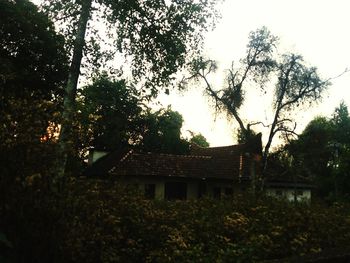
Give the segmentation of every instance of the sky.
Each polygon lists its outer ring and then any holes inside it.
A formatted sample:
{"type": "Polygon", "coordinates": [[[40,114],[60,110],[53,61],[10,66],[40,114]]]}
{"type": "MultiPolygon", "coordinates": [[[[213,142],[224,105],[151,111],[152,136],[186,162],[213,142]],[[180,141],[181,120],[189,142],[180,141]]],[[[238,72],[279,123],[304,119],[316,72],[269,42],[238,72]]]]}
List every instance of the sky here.
{"type": "MultiPolygon", "coordinates": [[[[218,72],[222,72],[229,67],[232,61],[238,61],[245,53],[249,32],[265,26],[275,35],[279,37],[282,50],[295,52],[301,54],[309,65],[317,67],[321,76],[325,79],[334,77],[342,73],[346,68],[350,68],[350,36],[349,32],[350,22],[350,1],[346,0],[263,0],[227,0],[220,7],[222,17],[214,31],[207,34],[205,42],[205,55],[217,61],[219,65],[218,72]]],[[[237,125],[224,114],[216,115],[207,97],[203,95],[203,85],[194,85],[187,92],[180,94],[173,91],[170,96],[162,95],[160,99],[164,106],[171,105],[173,110],[180,112],[184,118],[183,135],[187,134],[187,130],[197,133],[202,133],[207,139],[212,147],[237,143],[234,135],[237,125]]],[[[292,114],[298,123],[297,132],[302,132],[308,122],[316,116],[322,115],[330,117],[334,110],[343,99],[350,108],[350,72],[332,81],[332,85],[324,95],[322,102],[292,114]]],[[[269,121],[269,102],[258,94],[251,94],[242,112],[243,118],[252,121],[269,121]]],[[[222,87],[222,75],[213,76],[212,83],[218,88],[222,87]]],[[[263,141],[266,140],[267,132],[258,127],[257,131],[263,131],[263,141]]],[[[282,141],[276,140],[276,145],[282,141]]]]}

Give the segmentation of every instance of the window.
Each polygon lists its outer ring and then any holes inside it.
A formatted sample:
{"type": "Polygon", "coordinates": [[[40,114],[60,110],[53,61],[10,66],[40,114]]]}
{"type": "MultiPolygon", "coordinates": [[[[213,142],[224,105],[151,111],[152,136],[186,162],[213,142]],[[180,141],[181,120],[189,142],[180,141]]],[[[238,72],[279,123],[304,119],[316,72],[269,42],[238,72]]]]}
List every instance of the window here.
{"type": "Polygon", "coordinates": [[[206,183],[202,182],[201,181],[198,185],[198,198],[200,198],[204,196],[206,194],[207,190],[206,183]]]}
{"type": "Polygon", "coordinates": [[[214,187],[213,190],[213,197],[217,199],[220,199],[221,197],[221,188],[219,187],[214,187]]]}
{"type": "Polygon", "coordinates": [[[297,190],[296,193],[297,196],[302,196],[303,195],[303,191],[301,190],[297,190]]]}
{"type": "Polygon", "coordinates": [[[233,194],[233,190],[230,186],[229,188],[225,188],[225,195],[228,196],[232,196],[233,194]]]}
{"type": "Polygon", "coordinates": [[[154,199],[155,197],[155,184],[145,184],[145,198],[150,199],[154,199]]]}
{"type": "Polygon", "coordinates": [[[187,184],[183,182],[167,182],[169,183],[165,183],[165,199],[170,200],[185,200],[187,196],[187,184]]]}

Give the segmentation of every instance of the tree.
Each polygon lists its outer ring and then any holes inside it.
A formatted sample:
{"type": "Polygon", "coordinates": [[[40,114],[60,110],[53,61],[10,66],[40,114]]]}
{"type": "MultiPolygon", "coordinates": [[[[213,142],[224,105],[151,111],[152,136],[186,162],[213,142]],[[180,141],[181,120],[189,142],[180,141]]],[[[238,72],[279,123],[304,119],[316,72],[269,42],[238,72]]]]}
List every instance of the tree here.
{"type": "MultiPolygon", "coordinates": [[[[47,261],[53,258],[50,250],[56,243],[49,240],[51,235],[58,236],[52,226],[57,226],[58,215],[54,220],[52,215],[46,208],[52,206],[52,199],[47,190],[47,179],[54,160],[53,152],[55,143],[53,134],[48,129],[55,130],[56,124],[60,121],[58,113],[62,106],[63,93],[68,67],[68,58],[64,46],[64,38],[55,32],[53,24],[46,15],[38,11],[37,7],[28,0],[0,0],[0,7],[0,171],[0,208],[1,214],[0,235],[6,234],[9,239],[9,261],[31,261],[31,256],[40,248],[44,251],[40,256],[40,261],[47,261]],[[33,249],[23,243],[37,243],[37,248],[33,249]],[[43,223],[43,218],[53,219],[50,224],[43,223]],[[24,222],[30,222],[27,226],[24,222]]],[[[6,252],[1,244],[1,253],[6,252]]],[[[53,210],[58,211],[57,205],[53,210]]]]}
{"type": "Polygon", "coordinates": [[[268,156],[272,142],[276,134],[280,133],[289,134],[293,133],[297,122],[290,117],[290,113],[301,105],[311,104],[321,98],[321,95],[330,83],[321,79],[318,74],[316,68],[307,66],[303,59],[300,55],[292,54],[285,54],[276,56],[278,38],[274,36],[265,28],[262,28],[250,33],[246,56],[242,59],[236,68],[232,62],[232,67],[228,71],[225,88],[219,90],[215,89],[208,80],[208,75],[216,70],[215,62],[211,60],[199,59],[192,64],[192,75],[187,79],[203,80],[205,84],[207,93],[215,102],[216,110],[226,112],[236,120],[239,126],[239,136],[241,140],[247,140],[256,133],[250,128],[256,124],[261,124],[269,129],[269,135],[263,153],[264,170],[266,170],[268,156]],[[260,90],[265,93],[269,90],[274,89],[272,106],[273,110],[272,119],[271,123],[267,125],[261,122],[248,122],[242,119],[240,110],[246,99],[246,92],[249,86],[254,86],[254,83],[258,85],[260,90]]]}
{"type": "MultiPolygon", "coordinates": [[[[67,36],[70,41],[72,49],[72,59],[66,89],[62,126],[60,137],[60,150],[57,174],[54,181],[59,181],[64,175],[67,148],[71,137],[69,133],[74,112],[74,106],[78,80],[80,73],[81,64],[85,42],[85,34],[87,29],[91,29],[92,23],[87,24],[95,16],[103,20],[108,30],[107,34],[116,36],[114,43],[118,51],[131,57],[132,73],[138,79],[145,77],[145,87],[149,88],[151,97],[157,94],[157,87],[169,85],[177,70],[185,65],[186,59],[191,50],[198,50],[198,41],[200,42],[203,33],[215,18],[213,10],[214,1],[202,0],[194,2],[190,0],[180,1],[175,0],[169,1],[135,1],[94,0],[69,1],[51,0],[44,3],[47,11],[57,20],[65,22],[67,36]]],[[[89,36],[93,47],[99,46],[97,39],[89,36]]]]}
{"type": "Polygon", "coordinates": [[[193,135],[190,139],[190,143],[193,143],[199,146],[206,148],[210,146],[210,145],[207,141],[205,137],[200,133],[198,134],[193,134],[193,135]]]}
{"type": "Polygon", "coordinates": [[[141,136],[142,137],[141,142],[139,146],[142,150],[149,152],[167,153],[174,154],[184,154],[188,153],[189,149],[189,144],[186,140],[181,137],[181,131],[183,120],[181,114],[175,111],[171,110],[171,107],[166,109],[162,109],[153,113],[149,112],[145,115],[144,120],[144,130],[141,136]]]}
{"type": "MultiPolygon", "coordinates": [[[[164,153],[179,154],[189,153],[189,142],[181,137],[181,131],[183,120],[181,114],[169,108],[159,110],[154,112],[144,105],[144,98],[140,97],[140,94],[134,86],[127,84],[125,80],[111,80],[107,75],[103,75],[96,79],[92,84],[82,88],[78,95],[78,106],[77,131],[76,151],[80,153],[83,158],[88,148],[93,147],[101,150],[110,151],[122,148],[129,147],[136,148],[143,151],[164,153]]],[[[204,137],[201,135],[193,137],[206,142],[204,137]]]]}
{"type": "Polygon", "coordinates": [[[82,149],[92,147],[109,151],[124,146],[131,144],[136,144],[140,138],[141,114],[143,110],[141,106],[142,101],[139,97],[138,92],[134,86],[127,84],[125,80],[111,80],[105,74],[97,79],[92,84],[82,88],[78,97],[78,121],[80,137],[81,139],[79,144],[82,149]]]}
{"type": "Polygon", "coordinates": [[[332,118],[318,117],[311,121],[300,136],[295,140],[291,141],[286,147],[289,154],[293,159],[293,166],[298,166],[300,175],[311,179],[316,183],[319,195],[325,197],[335,200],[340,198],[349,197],[350,193],[350,176],[349,172],[350,148],[350,141],[348,136],[350,133],[350,118],[347,111],[347,107],[343,102],[335,110],[332,118]]]}
{"type": "Polygon", "coordinates": [[[57,113],[60,109],[65,81],[68,67],[68,58],[64,48],[64,38],[55,32],[53,24],[46,15],[40,13],[35,5],[28,1],[5,1],[0,2],[0,115],[0,152],[2,164],[2,175],[9,173],[12,179],[16,177],[21,178],[37,173],[41,173],[44,166],[48,168],[51,164],[49,156],[51,146],[47,131],[48,126],[53,127],[59,120],[57,113]],[[37,161],[46,157],[46,162],[37,161]]]}

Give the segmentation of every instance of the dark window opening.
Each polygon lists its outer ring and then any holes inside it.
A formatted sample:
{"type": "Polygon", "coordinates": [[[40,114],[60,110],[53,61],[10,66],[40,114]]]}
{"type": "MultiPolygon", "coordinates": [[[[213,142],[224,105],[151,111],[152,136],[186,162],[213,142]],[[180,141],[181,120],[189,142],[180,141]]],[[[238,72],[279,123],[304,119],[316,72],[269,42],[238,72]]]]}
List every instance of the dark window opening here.
{"type": "Polygon", "coordinates": [[[213,197],[217,199],[220,199],[221,197],[221,188],[219,187],[214,187],[213,190],[213,197]]]}
{"type": "Polygon", "coordinates": [[[230,196],[234,195],[233,194],[233,190],[230,186],[229,188],[225,188],[225,195],[230,196]]]}
{"type": "Polygon", "coordinates": [[[170,200],[185,200],[187,196],[187,184],[182,182],[168,182],[170,183],[165,183],[165,199],[170,200]]]}
{"type": "Polygon", "coordinates": [[[150,199],[154,199],[155,197],[155,184],[145,184],[145,198],[150,199]]]}
{"type": "Polygon", "coordinates": [[[302,196],[303,195],[303,191],[301,190],[297,190],[296,193],[297,196],[302,196]]]}
{"type": "Polygon", "coordinates": [[[139,193],[140,189],[138,184],[134,183],[130,183],[126,185],[126,190],[130,193],[139,193]]]}
{"type": "Polygon", "coordinates": [[[200,198],[204,196],[205,196],[205,195],[207,191],[206,183],[204,182],[200,182],[198,185],[198,198],[200,198]]]}

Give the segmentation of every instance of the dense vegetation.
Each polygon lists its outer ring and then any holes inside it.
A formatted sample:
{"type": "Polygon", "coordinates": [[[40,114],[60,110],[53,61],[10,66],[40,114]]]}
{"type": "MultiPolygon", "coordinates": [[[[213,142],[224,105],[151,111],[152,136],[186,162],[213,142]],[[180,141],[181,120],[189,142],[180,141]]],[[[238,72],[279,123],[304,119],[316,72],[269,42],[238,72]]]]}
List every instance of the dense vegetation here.
{"type": "Polygon", "coordinates": [[[321,198],[329,201],[350,200],[350,176],[349,172],[350,156],[350,118],[347,107],[343,101],[339,105],[334,111],[332,116],[317,116],[310,122],[299,136],[284,145],[281,149],[270,156],[270,166],[279,166],[279,172],[283,171],[295,177],[295,179],[302,178],[310,180],[316,185],[315,194],[321,198]]]}
{"type": "Polygon", "coordinates": [[[7,199],[9,206],[1,210],[1,224],[8,240],[13,244],[7,251],[8,257],[17,262],[53,262],[247,262],[313,254],[335,248],[345,249],[350,246],[350,208],[348,204],[335,203],[329,207],[316,202],[311,205],[288,203],[263,197],[255,198],[246,194],[223,200],[204,199],[188,201],[154,201],[146,200],[134,190],[122,188],[111,181],[94,182],[77,180],[70,183],[63,199],[59,201],[44,191],[39,179],[28,182],[26,189],[16,198],[12,197],[7,199]]]}

